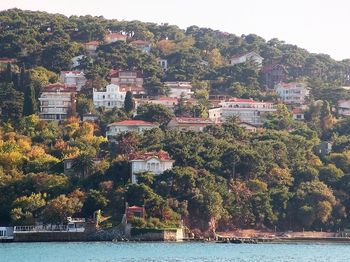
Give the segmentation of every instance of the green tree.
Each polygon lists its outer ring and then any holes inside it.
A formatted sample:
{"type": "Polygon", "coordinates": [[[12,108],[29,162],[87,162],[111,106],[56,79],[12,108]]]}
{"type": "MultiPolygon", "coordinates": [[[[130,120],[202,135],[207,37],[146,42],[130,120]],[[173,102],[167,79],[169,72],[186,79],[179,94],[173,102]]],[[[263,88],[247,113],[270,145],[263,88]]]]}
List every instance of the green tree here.
{"type": "Polygon", "coordinates": [[[131,91],[127,91],[125,98],[124,104],[124,108],[127,113],[128,113],[132,112],[134,108],[134,104],[133,100],[132,93],[131,91]]]}
{"type": "Polygon", "coordinates": [[[92,157],[88,154],[86,153],[81,153],[80,155],[75,158],[74,159],[72,165],[73,170],[78,173],[83,177],[81,178],[86,178],[89,174],[89,172],[93,169],[94,165],[94,161],[92,157]]]}

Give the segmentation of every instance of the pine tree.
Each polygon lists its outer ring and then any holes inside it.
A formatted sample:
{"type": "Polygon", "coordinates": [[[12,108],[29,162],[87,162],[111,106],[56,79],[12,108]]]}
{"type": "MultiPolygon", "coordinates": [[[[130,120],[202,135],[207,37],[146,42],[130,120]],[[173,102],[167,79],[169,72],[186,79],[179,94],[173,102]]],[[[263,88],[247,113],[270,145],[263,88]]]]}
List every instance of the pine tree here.
{"type": "Polygon", "coordinates": [[[132,93],[131,91],[127,91],[125,98],[124,105],[124,107],[125,111],[129,113],[129,112],[133,111],[134,107],[133,96],[132,98],[132,93]]]}

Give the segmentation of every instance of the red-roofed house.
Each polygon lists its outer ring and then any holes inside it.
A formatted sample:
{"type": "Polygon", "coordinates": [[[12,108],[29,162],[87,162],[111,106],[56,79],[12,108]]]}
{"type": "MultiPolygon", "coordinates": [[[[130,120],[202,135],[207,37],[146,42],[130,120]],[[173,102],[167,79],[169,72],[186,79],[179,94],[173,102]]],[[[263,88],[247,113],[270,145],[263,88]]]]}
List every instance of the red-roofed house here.
{"type": "Polygon", "coordinates": [[[126,42],[127,36],[119,33],[110,33],[104,36],[106,37],[104,39],[107,44],[113,43],[119,41],[121,41],[126,42]]]}
{"type": "Polygon", "coordinates": [[[53,83],[55,84],[50,84],[45,87],[39,98],[40,106],[40,111],[39,115],[41,119],[46,120],[57,120],[55,121],[63,120],[67,118],[69,114],[75,111],[75,104],[76,86],[71,86],[61,83],[53,83]]]}
{"type": "Polygon", "coordinates": [[[5,70],[7,66],[9,63],[12,64],[16,63],[17,61],[16,59],[12,58],[0,58],[0,71],[1,71],[5,70]]]}
{"type": "Polygon", "coordinates": [[[125,213],[126,213],[126,217],[127,221],[132,221],[135,217],[140,218],[145,218],[145,213],[146,215],[145,209],[142,205],[142,207],[138,206],[130,206],[132,207],[127,207],[125,213]]]}
{"type": "Polygon", "coordinates": [[[173,117],[167,126],[170,129],[185,130],[198,131],[196,132],[203,131],[206,126],[213,124],[213,121],[209,119],[202,118],[186,117],[173,117]]]}
{"type": "Polygon", "coordinates": [[[129,44],[135,47],[141,51],[141,52],[149,54],[151,50],[151,43],[148,42],[143,40],[137,40],[133,41],[129,44]]]}
{"type": "Polygon", "coordinates": [[[209,118],[215,122],[222,122],[226,121],[229,117],[239,117],[240,121],[255,125],[262,125],[264,120],[263,115],[267,113],[275,112],[276,110],[274,107],[273,103],[267,102],[254,101],[253,99],[232,98],[227,100],[221,101],[218,108],[209,109],[209,118]]]}
{"type": "Polygon", "coordinates": [[[90,55],[92,56],[96,55],[96,51],[99,46],[102,43],[99,41],[91,41],[84,44],[86,50],[89,54],[90,55]]]}
{"type": "Polygon", "coordinates": [[[167,170],[172,169],[174,161],[170,159],[170,157],[168,153],[164,151],[157,152],[146,152],[144,153],[140,152],[130,155],[132,182],[133,184],[137,183],[137,174],[145,172],[151,172],[157,175],[162,173],[167,170]]]}
{"type": "Polygon", "coordinates": [[[292,109],[293,117],[294,120],[304,120],[304,111],[303,109],[298,107],[299,108],[296,108],[292,109]]]}
{"type": "Polygon", "coordinates": [[[235,55],[231,57],[230,62],[231,65],[234,65],[247,62],[250,61],[255,62],[260,68],[262,65],[263,59],[260,55],[253,51],[252,52],[248,52],[235,55]]]}
{"type": "Polygon", "coordinates": [[[115,122],[108,125],[106,135],[107,138],[110,139],[116,136],[121,133],[126,132],[134,131],[143,133],[142,132],[145,130],[147,130],[158,127],[158,125],[154,123],[141,120],[124,120],[126,121],[115,122]]]}
{"type": "Polygon", "coordinates": [[[112,84],[115,84],[120,86],[120,90],[123,92],[131,91],[134,94],[145,94],[145,91],[143,85],[143,75],[141,71],[133,71],[115,70],[111,70],[108,76],[112,84]]]}

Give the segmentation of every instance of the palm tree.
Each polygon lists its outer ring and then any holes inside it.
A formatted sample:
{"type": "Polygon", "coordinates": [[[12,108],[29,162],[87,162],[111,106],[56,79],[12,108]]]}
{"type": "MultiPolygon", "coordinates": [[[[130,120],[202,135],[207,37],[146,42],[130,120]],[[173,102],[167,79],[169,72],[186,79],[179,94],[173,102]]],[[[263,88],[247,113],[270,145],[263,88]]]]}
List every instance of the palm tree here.
{"type": "Polygon", "coordinates": [[[73,160],[72,167],[74,171],[81,174],[84,179],[87,175],[88,175],[90,170],[94,167],[94,163],[93,156],[92,158],[89,154],[83,153],[80,154],[80,155],[73,160]]]}

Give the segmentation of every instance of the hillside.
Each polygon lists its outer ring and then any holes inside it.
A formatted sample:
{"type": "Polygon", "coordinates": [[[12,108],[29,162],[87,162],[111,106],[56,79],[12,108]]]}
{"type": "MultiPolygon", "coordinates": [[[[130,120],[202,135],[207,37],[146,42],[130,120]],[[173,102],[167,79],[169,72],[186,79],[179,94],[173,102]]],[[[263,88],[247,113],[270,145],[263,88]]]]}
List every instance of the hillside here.
{"type": "MultiPolygon", "coordinates": [[[[181,222],[195,232],[211,232],[217,229],[222,231],[240,228],[275,228],[279,230],[324,229],[335,230],[349,228],[350,194],[350,121],[339,112],[338,100],[350,98],[349,91],[341,87],[350,84],[350,60],[335,61],[327,55],[310,53],[306,50],[276,39],[266,40],[256,35],[239,36],[206,28],[191,26],[185,30],[173,25],[120,21],[88,16],[80,17],[12,9],[0,12],[0,121],[0,224],[31,225],[38,221],[51,224],[64,223],[67,216],[92,217],[93,212],[100,209],[104,217],[103,227],[119,224],[126,204],[146,207],[146,218],[132,221],[136,227],[158,228],[177,227],[181,222]],[[108,108],[94,104],[93,93],[104,89],[112,80],[111,74],[124,71],[142,79],[146,94],[133,94],[127,91],[120,107],[108,108]],[[267,72],[276,65],[282,69],[284,82],[297,82],[310,88],[311,92],[304,104],[297,106],[283,104],[267,81],[267,72]],[[210,109],[215,109],[218,95],[231,96],[223,102],[232,103],[229,111],[240,103],[246,108],[260,106],[269,113],[253,116],[265,120],[249,130],[247,124],[235,117],[230,117],[218,123],[207,119],[210,109]],[[62,105],[73,103],[64,118],[41,119],[43,112],[51,103],[45,104],[45,95],[63,96],[62,105]],[[137,183],[131,182],[132,162],[154,159],[172,166],[155,176],[151,171],[137,174],[137,183]],[[191,82],[193,94],[192,98],[176,97],[176,104],[164,104],[170,99],[168,81],[191,82]],[[85,73],[86,81],[80,90],[68,91],[75,88],[58,82],[61,71],[72,70],[85,73]],[[185,121],[196,115],[195,123],[206,121],[200,129],[169,129],[169,122],[176,120],[185,121]],[[262,65],[252,60],[230,65],[231,59],[251,52],[262,57],[262,65]],[[110,138],[107,133],[115,126],[117,131],[132,123],[137,126],[134,131],[118,133],[110,138]],[[303,119],[294,119],[291,109],[302,110],[303,119]],[[107,42],[106,37],[112,33],[123,40],[107,42]],[[77,66],[73,68],[72,58],[82,56],[77,66]],[[168,62],[166,70],[159,65],[159,58],[168,62]],[[145,103],[135,108],[136,99],[145,103]],[[149,103],[158,98],[163,104],[149,103]],[[92,118],[82,122],[85,115],[92,118]]],[[[160,165],[149,163],[157,172],[160,165]]]]}

